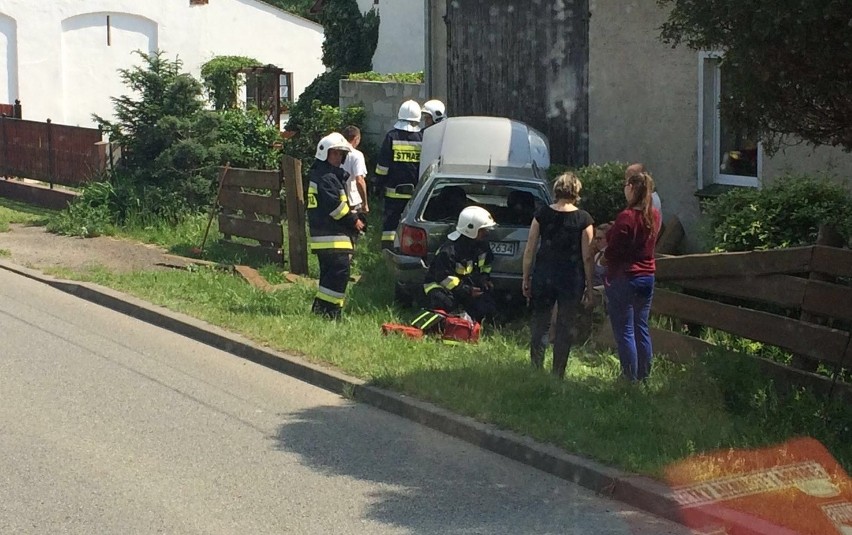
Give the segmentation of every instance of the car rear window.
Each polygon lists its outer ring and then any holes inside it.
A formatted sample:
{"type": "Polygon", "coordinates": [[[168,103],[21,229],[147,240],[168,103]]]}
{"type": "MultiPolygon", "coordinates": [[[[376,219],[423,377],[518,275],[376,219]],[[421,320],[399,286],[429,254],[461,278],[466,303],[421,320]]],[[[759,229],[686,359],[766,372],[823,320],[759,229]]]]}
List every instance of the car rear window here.
{"type": "Polygon", "coordinates": [[[488,182],[452,181],[436,181],[428,196],[422,215],[422,220],[437,222],[455,222],[462,209],[469,206],[479,206],[488,210],[499,225],[508,226],[529,226],[537,208],[547,203],[543,190],[532,185],[488,182]]]}

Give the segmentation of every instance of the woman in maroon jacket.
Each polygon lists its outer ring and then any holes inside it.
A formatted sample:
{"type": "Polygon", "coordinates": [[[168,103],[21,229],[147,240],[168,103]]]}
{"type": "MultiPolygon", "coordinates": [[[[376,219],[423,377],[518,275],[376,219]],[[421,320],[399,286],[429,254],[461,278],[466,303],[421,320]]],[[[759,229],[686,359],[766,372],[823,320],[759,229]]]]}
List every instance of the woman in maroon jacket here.
{"type": "Polygon", "coordinates": [[[652,206],[653,180],[648,172],[640,172],[629,176],[623,185],[628,208],[619,213],[613,225],[607,233],[607,248],[604,254],[607,268],[606,293],[608,301],[608,310],[624,377],[632,382],[643,381],[650,375],[652,356],[652,345],[648,323],[654,287],[655,273],[654,247],[660,226],[660,212],[652,206]]]}

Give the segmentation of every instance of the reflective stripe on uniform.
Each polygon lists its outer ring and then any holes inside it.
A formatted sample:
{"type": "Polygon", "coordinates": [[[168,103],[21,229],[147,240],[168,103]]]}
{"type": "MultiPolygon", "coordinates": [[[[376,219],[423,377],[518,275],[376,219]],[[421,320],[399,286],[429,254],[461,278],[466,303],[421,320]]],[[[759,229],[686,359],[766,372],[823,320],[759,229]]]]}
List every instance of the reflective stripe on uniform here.
{"type": "Polygon", "coordinates": [[[424,284],[424,293],[428,294],[432,290],[441,288],[441,285],[440,285],[436,283],[426,283],[428,284],[424,284]]]}
{"type": "Polygon", "coordinates": [[[385,197],[393,199],[402,199],[407,200],[412,198],[412,194],[407,194],[397,193],[395,188],[386,187],[385,190],[385,197]]]}
{"type": "Polygon", "coordinates": [[[389,168],[385,166],[379,165],[377,165],[375,170],[375,174],[383,176],[388,174],[389,168]]]}
{"type": "Polygon", "coordinates": [[[486,274],[491,272],[491,266],[487,262],[487,253],[483,253],[479,255],[478,265],[480,272],[486,274]]]}
{"type": "Polygon", "coordinates": [[[418,322],[425,320],[429,315],[433,314],[433,312],[429,311],[424,311],[423,313],[413,320],[412,319],[411,325],[416,326],[417,326],[418,322]]]}
{"type": "Polygon", "coordinates": [[[406,140],[393,140],[392,144],[393,162],[410,163],[419,163],[422,146],[422,142],[406,140]]]}
{"type": "Polygon", "coordinates": [[[468,261],[467,264],[456,263],[455,269],[456,273],[462,276],[468,275],[473,272],[473,263],[470,261],[468,261]]]}
{"type": "Polygon", "coordinates": [[[411,322],[411,326],[417,327],[425,331],[426,330],[434,325],[435,323],[444,318],[444,315],[428,310],[421,314],[411,322]]]}
{"type": "Polygon", "coordinates": [[[347,215],[350,211],[349,205],[344,196],[344,200],[342,200],[338,206],[329,214],[334,220],[339,220],[347,215]]]}
{"type": "Polygon", "coordinates": [[[384,241],[394,241],[396,236],[396,231],[383,231],[382,234],[381,240],[384,241]]]}
{"type": "Polygon", "coordinates": [[[429,311],[425,311],[425,312],[412,321],[411,325],[425,331],[436,324],[436,323],[444,318],[444,316],[435,312],[429,311]]]}
{"type": "Polygon", "coordinates": [[[443,320],[444,316],[436,313],[432,313],[430,317],[424,321],[420,328],[424,331],[431,327],[439,321],[443,320]]]}
{"type": "Polygon", "coordinates": [[[457,277],[452,276],[448,276],[440,283],[442,287],[448,290],[452,290],[460,284],[461,280],[457,277]]]}
{"type": "Polygon", "coordinates": [[[351,239],[345,235],[333,235],[331,236],[311,236],[309,239],[309,246],[311,251],[335,249],[342,249],[349,250],[353,249],[351,239]]]}
{"type": "Polygon", "coordinates": [[[315,297],[320,300],[327,302],[340,307],[343,307],[345,298],[345,294],[331,290],[319,285],[317,293],[315,297]]]}
{"type": "Polygon", "coordinates": [[[318,187],[314,181],[309,182],[307,204],[308,209],[316,208],[318,205],[317,199],[318,187]]]}

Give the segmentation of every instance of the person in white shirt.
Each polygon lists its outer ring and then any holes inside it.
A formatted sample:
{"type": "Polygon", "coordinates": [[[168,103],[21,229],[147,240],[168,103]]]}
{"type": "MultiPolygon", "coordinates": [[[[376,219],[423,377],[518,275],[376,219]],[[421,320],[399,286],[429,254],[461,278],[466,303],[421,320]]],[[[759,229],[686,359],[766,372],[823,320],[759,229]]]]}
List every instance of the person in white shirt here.
{"type": "Polygon", "coordinates": [[[367,169],[364,155],[357,148],[361,140],[361,133],[358,127],[350,125],[345,127],[341,132],[353,148],[348,155],[342,166],[343,170],[349,174],[345,187],[346,194],[349,202],[350,207],[354,212],[361,213],[368,213],[369,209],[366,185],[366,181],[367,169]]]}
{"type": "MultiPolygon", "coordinates": [[[[625,170],[625,180],[629,179],[633,175],[642,173],[647,171],[644,165],[645,164],[637,162],[629,165],[625,170]]],[[[663,223],[663,214],[661,200],[657,192],[655,190],[652,194],[652,206],[657,209],[660,214],[660,222],[663,223]]]]}

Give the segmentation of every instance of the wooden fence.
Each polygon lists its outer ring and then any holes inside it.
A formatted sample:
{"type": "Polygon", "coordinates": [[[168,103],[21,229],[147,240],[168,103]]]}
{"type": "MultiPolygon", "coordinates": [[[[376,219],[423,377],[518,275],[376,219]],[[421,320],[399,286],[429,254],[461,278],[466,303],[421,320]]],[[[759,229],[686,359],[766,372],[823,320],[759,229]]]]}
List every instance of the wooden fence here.
{"type": "Polygon", "coordinates": [[[285,156],[282,165],[282,170],[258,170],[224,167],[220,169],[221,183],[217,201],[220,212],[218,218],[219,230],[224,236],[221,241],[263,254],[278,262],[284,262],[282,221],[286,219],[288,223],[289,251],[289,270],[294,273],[307,274],[307,243],[303,189],[300,161],[285,156]],[[234,236],[257,241],[257,246],[233,242],[234,236]],[[282,209],[282,184],[284,188],[287,210],[282,209]]]}
{"type": "Polygon", "coordinates": [[[50,121],[41,122],[16,119],[0,116],[0,175],[8,177],[13,176],[38,180],[51,184],[60,184],[70,186],[80,186],[87,182],[103,168],[103,160],[100,156],[97,145],[101,140],[101,132],[97,129],[55,124],[50,121]]]}
{"type": "MultiPolygon", "coordinates": [[[[704,254],[661,257],[657,259],[656,286],[651,312],[674,319],[674,325],[689,325],[694,333],[696,326],[703,326],[781,348],[802,358],[823,363],[833,370],[852,366],[852,288],[845,279],[852,278],[852,250],[822,246],[738,253],[704,254]]],[[[676,360],[688,359],[714,346],[684,332],[655,328],[652,333],[655,353],[666,354],[676,360]]],[[[772,366],[786,369],[777,371],[794,375],[799,382],[806,375],[812,380],[818,377],[783,366],[772,366]]]]}

